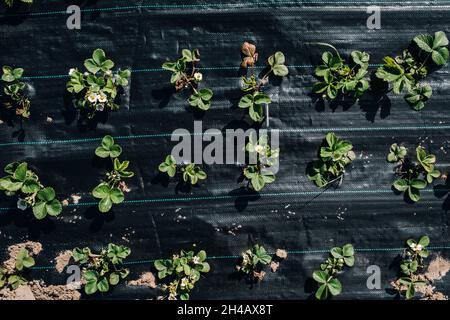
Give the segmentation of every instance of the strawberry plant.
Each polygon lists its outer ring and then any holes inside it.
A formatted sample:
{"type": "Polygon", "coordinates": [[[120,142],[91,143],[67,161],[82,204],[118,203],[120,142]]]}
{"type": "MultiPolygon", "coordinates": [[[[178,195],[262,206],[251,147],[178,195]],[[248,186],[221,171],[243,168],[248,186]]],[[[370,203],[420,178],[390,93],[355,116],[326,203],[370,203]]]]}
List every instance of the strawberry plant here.
{"type": "Polygon", "coordinates": [[[121,107],[115,102],[120,89],[128,85],[131,72],[130,70],[120,70],[113,72],[112,70],[115,64],[112,60],[106,58],[105,52],[101,49],[96,49],[93,53],[92,58],[84,60],[84,65],[87,71],[83,73],[77,69],[71,69],[69,73],[70,79],[66,86],[67,91],[75,95],[76,99],[74,103],[75,107],[79,109],[91,120],[97,112],[110,111],[118,110],[121,107]]]}
{"type": "Polygon", "coordinates": [[[314,182],[318,187],[323,188],[337,183],[337,187],[342,183],[345,172],[345,167],[351,163],[355,158],[355,153],[352,151],[353,147],[351,142],[337,138],[334,133],[330,132],[326,136],[319,153],[319,160],[313,162],[308,165],[307,174],[308,179],[314,182]]]}
{"type": "Polygon", "coordinates": [[[246,151],[248,152],[251,163],[244,167],[243,172],[244,177],[256,192],[263,189],[266,184],[273,183],[276,177],[271,168],[278,163],[279,153],[279,149],[272,150],[269,144],[267,135],[261,135],[257,141],[255,135],[250,135],[249,140],[246,146],[246,151]],[[255,164],[250,164],[255,162],[255,164]]]}
{"type": "Polygon", "coordinates": [[[127,277],[129,273],[128,269],[123,267],[123,260],[127,258],[131,252],[130,248],[123,246],[109,243],[107,248],[102,249],[97,253],[93,253],[91,249],[87,247],[83,248],[73,248],[72,255],[74,261],[82,267],[82,276],[85,293],[89,295],[96,293],[98,291],[104,293],[110,291],[110,286],[114,286],[127,277]]]}
{"type": "Polygon", "coordinates": [[[367,52],[353,51],[351,54],[351,60],[347,63],[341,56],[336,48],[329,44],[321,44],[331,47],[335,52],[335,56],[332,52],[327,51],[322,54],[322,64],[315,69],[315,74],[321,81],[315,83],[313,87],[314,93],[323,94],[323,97],[334,101],[339,95],[350,96],[355,100],[361,97],[369,87],[368,75],[367,77],[370,56],[367,52]]]}
{"type": "MultiPolygon", "coordinates": [[[[401,276],[398,280],[400,284],[404,286],[404,294],[407,299],[412,299],[415,295],[416,287],[425,285],[427,283],[418,275],[424,268],[424,259],[429,256],[429,252],[426,247],[429,245],[430,241],[428,236],[422,236],[417,243],[414,239],[407,240],[406,244],[407,246],[403,254],[403,258],[400,264],[400,272],[401,276]]],[[[403,293],[403,288],[400,288],[401,293],[403,293]]]]}
{"type": "Polygon", "coordinates": [[[168,155],[165,159],[159,166],[158,168],[160,172],[165,173],[172,178],[179,175],[180,180],[184,181],[185,183],[188,182],[192,185],[196,184],[201,180],[208,178],[206,174],[199,166],[192,163],[184,164],[177,164],[175,159],[172,155],[168,155]]]}
{"type": "Polygon", "coordinates": [[[406,90],[405,101],[415,110],[420,110],[425,107],[425,103],[432,95],[432,87],[428,84],[421,84],[420,81],[428,75],[429,69],[446,64],[449,56],[449,52],[447,47],[449,42],[444,32],[438,30],[434,35],[422,34],[414,37],[413,42],[415,46],[413,50],[405,49],[402,54],[393,58],[388,56],[384,58],[384,65],[377,70],[376,76],[388,83],[392,84],[393,93],[400,94],[406,90]]]}
{"type": "Polygon", "coordinates": [[[44,219],[47,215],[56,216],[60,214],[62,210],[62,206],[59,200],[56,199],[54,189],[50,187],[44,187],[36,173],[29,169],[26,162],[19,163],[15,162],[7,165],[4,170],[8,175],[0,179],[0,190],[5,191],[6,196],[18,196],[17,207],[22,210],[26,210],[27,208],[31,208],[36,219],[44,219]]]}
{"type": "Polygon", "coordinates": [[[112,170],[106,174],[106,178],[97,186],[93,189],[92,194],[94,197],[100,199],[98,206],[100,212],[106,213],[112,208],[113,204],[118,204],[124,201],[124,191],[129,190],[124,180],[124,179],[133,177],[135,173],[128,171],[129,161],[120,161],[118,157],[122,154],[122,149],[114,140],[111,136],[107,135],[102,140],[101,146],[98,147],[95,151],[96,155],[101,158],[110,158],[112,162],[112,170]]]}
{"type": "Polygon", "coordinates": [[[3,91],[6,96],[3,103],[4,108],[8,112],[12,111],[12,113],[16,115],[26,119],[30,117],[30,106],[31,102],[24,92],[27,86],[25,83],[20,80],[22,77],[24,70],[21,68],[14,68],[7,66],[3,66],[2,70],[3,72],[1,80],[5,83],[3,87],[3,91]]]}
{"type": "Polygon", "coordinates": [[[158,278],[160,279],[169,278],[169,284],[163,285],[163,290],[168,292],[167,298],[170,300],[176,300],[178,297],[182,300],[189,300],[191,290],[195,287],[195,283],[199,280],[202,273],[207,273],[210,271],[210,267],[206,260],[206,252],[202,250],[196,254],[192,251],[186,251],[182,250],[179,255],[175,255],[170,259],[162,259],[154,261],[154,265],[158,273],[158,278]]]}
{"type": "Polygon", "coordinates": [[[256,51],[256,46],[247,42],[244,42],[241,48],[243,59],[240,66],[250,70],[250,75],[242,77],[242,91],[246,94],[240,98],[238,106],[241,108],[248,109],[249,115],[252,120],[256,122],[262,122],[265,116],[263,106],[271,103],[272,101],[268,95],[262,91],[263,86],[268,82],[271,74],[280,77],[288,75],[288,69],[285,64],[285,57],[283,53],[279,51],[269,57],[268,60],[267,72],[260,78],[255,74],[255,65],[258,60],[258,54],[256,51]]]}
{"type": "Polygon", "coordinates": [[[35,260],[30,255],[27,249],[23,248],[18,252],[16,259],[13,269],[4,267],[0,267],[0,289],[7,287],[13,290],[17,289],[19,286],[27,283],[27,281],[24,277],[24,272],[35,265],[35,260]]]}
{"type": "Polygon", "coordinates": [[[431,154],[427,154],[424,148],[420,146],[416,148],[416,162],[408,157],[408,150],[406,147],[393,144],[387,157],[387,162],[396,163],[395,174],[398,178],[392,185],[394,189],[400,192],[404,192],[405,198],[416,202],[420,200],[420,190],[426,188],[428,184],[432,183],[434,179],[439,178],[441,175],[440,171],[435,168],[436,156],[431,154]]]}
{"type": "Polygon", "coordinates": [[[265,277],[264,266],[271,264],[272,259],[271,255],[269,255],[264,247],[256,244],[251,248],[242,253],[242,257],[238,265],[236,265],[236,270],[248,276],[250,280],[255,281],[260,281],[265,277]]]}
{"type": "Polygon", "coordinates": [[[338,274],[342,272],[344,267],[353,267],[355,261],[354,256],[354,249],[351,244],[347,244],[342,247],[335,247],[330,250],[330,257],[325,262],[320,265],[320,270],[313,271],[313,279],[318,283],[318,288],[315,294],[315,297],[320,300],[324,300],[328,298],[330,294],[333,296],[339,295],[342,291],[342,284],[337,278],[338,274]]]}
{"type": "Polygon", "coordinates": [[[165,62],[162,66],[162,68],[171,72],[172,72],[171,83],[175,85],[176,91],[181,91],[187,88],[189,88],[193,91],[188,100],[190,106],[195,107],[201,110],[208,110],[211,105],[211,100],[213,96],[212,90],[208,88],[199,89],[198,87],[204,76],[197,69],[196,65],[200,60],[200,52],[196,49],[192,50],[184,49],[182,51],[182,56],[177,60],[173,62],[169,61],[165,62]]]}

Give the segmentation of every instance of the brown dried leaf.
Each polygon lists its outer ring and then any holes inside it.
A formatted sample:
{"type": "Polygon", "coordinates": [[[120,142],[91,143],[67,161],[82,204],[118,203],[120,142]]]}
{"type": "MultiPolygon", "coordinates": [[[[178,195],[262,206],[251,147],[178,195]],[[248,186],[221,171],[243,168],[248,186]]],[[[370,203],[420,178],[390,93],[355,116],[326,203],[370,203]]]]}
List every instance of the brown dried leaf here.
{"type": "Polygon", "coordinates": [[[256,51],[256,46],[250,43],[246,42],[244,42],[241,48],[241,51],[244,56],[241,66],[245,68],[249,66],[253,66],[257,61],[258,57],[258,53],[256,51]]]}
{"type": "Polygon", "coordinates": [[[243,68],[247,68],[248,66],[252,66],[256,63],[255,62],[254,58],[250,57],[246,57],[244,58],[243,59],[241,65],[243,68]]]}
{"type": "Polygon", "coordinates": [[[256,52],[256,46],[250,43],[246,42],[244,42],[241,48],[243,55],[249,57],[253,57],[256,52]]]}
{"type": "Polygon", "coordinates": [[[270,264],[270,267],[272,272],[276,272],[280,264],[279,263],[279,262],[272,261],[270,264]]]}
{"type": "Polygon", "coordinates": [[[267,273],[263,271],[259,272],[253,271],[253,276],[260,281],[262,281],[266,274],[267,273]]]}

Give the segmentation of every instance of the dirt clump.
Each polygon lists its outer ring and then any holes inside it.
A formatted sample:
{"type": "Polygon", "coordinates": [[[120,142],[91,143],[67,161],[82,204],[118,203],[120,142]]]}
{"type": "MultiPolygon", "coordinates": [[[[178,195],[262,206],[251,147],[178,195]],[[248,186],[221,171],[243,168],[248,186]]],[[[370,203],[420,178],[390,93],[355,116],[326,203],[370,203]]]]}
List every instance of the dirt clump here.
{"type": "Polygon", "coordinates": [[[56,263],[55,267],[58,272],[61,273],[62,273],[64,269],[68,264],[72,256],[72,251],[68,250],[65,251],[60,253],[55,259],[56,263]]]}
{"type": "Polygon", "coordinates": [[[277,249],[275,255],[280,259],[287,259],[288,254],[286,250],[281,249],[277,249]]]}
{"type": "Polygon", "coordinates": [[[6,288],[0,290],[0,300],[79,300],[81,296],[80,292],[69,287],[64,285],[52,285],[46,286],[43,281],[34,280],[27,283],[27,284],[19,286],[17,289],[13,290],[6,288]]]}
{"type": "MultiPolygon", "coordinates": [[[[439,256],[431,262],[425,274],[415,275],[412,277],[414,281],[422,281],[427,284],[421,285],[417,285],[414,290],[421,295],[421,300],[448,300],[448,297],[441,292],[435,290],[437,289],[432,284],[435,280],[439,280],[449,271],[450,267],[450,263],[446,260],[439,256]]],[[[407,286],[400,283],[399,279],[391,282],[391,286],[398,292],[402,292],[407,290],[407,286]]]]}
{"type": "Polygon", "coordinates": [[[433,281],[442,279],[447,273],[450,269],[450,261],[447,260],[440,256],[437,256],[429,265],[426,273],[425,274],[425,278],[429,280],[429,281],[433,281]]]}
{"type": "Polygon", "coordinates": [[[43,281],[34,281],[29,282],[29,284],[34,295],[37,300],[79,300],[81,296],[80,292],[69,287],[65,285],[52,285],[46,286],[43,281]]]}
{"type": "Polygon", "coordinates": [[[42,246],[41,244],[37,242],[28,241],[23,243],[12,245],[8,247],[9,259],[5,261],[3,265],[6,270],[12,272],[10,271],[14,271],[16,262],[17,256],[22,249],[26,249],[29,251],[30,255],[35,256],[39,254],[42,250],[42,246]]]}
{"type": "Polygon", "coordinates": [[[155,276],[151,272],[147,272],[142,274],[141,274],[140,278],[139,278],[136,280],[132,280],[128,282],[128,285],[133,286],[147,286],[151,288],[157,288],[155,276]]]}
{"type": "Polygon", "coordinates": [[[0,291],[0,300],[36,300],[29,286],[25,285],[20,285],[16,290],[12,290],[5,288],[1,290],[0,291]]]}
{"type": "MultiPolygon", "coordinates": [[[[33,280],[21,285],[15,289],[11,289],[6,287],[0,290],[0,300],[79,300],[81,296],[80,292],[79,292],[72,287],[64,285],[47,285],[41,280],[33,280]]],[[[14,273],[17,256],[21,250],[26,249],[31,256],[37,256],[42,250],[42,245],[37,242],[28,241],[23,243],[12,245],[8,248],[9,258],[3,263],[3,267],[9,272],[14,273]]],[[[63,269],[65,261],[67,257],[67,251],[59,255],[57,259],[57,269],[63,269]]]]}

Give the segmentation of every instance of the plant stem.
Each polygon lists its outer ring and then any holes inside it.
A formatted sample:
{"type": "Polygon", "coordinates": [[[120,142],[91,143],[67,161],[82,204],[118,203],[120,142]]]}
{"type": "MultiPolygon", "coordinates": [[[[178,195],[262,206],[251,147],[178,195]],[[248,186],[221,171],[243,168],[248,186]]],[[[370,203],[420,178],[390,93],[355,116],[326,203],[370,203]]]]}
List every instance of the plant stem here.
{"type": "Polygon", "coordinates": [[[195,87],[188,78],[186,74],[184,72],[183,74],[184,80],[188,83],[193,90],[195,94],[198,94],[198,92],[196,88],[195,87]]]}
{"type": "Polygon", "coordinates": [[[428,53],[427,57],[425,59],[422,63],[419,68],[419,70],[422,69],[428,60],[432,53],[428,53]]]}
{"type": "Polygon", "coordinates": [[[260,89],[267,80],[270,74],[273,70],[271,67],[270,70],[260,79],[259,80],[259,81],[255,89],[255,91],[260,91],[260,89]]]}
{"type": "Polygon", "coordinates": [[[336,178],[332,180],[327,182],[323,187],[324,187],[333,183],[338,180],[343,178],[343,174],[342,174],[336,178]]]}
{"type": "Polygon", "coordinates": [[[343,60],[340,55],[337,49],[332,45],[327,43],[319,42],[312,42],[311,44],[321,45],[322,46],[326,46],[332,48],[336,53],[338,57],[341,61],[343,60]]]}

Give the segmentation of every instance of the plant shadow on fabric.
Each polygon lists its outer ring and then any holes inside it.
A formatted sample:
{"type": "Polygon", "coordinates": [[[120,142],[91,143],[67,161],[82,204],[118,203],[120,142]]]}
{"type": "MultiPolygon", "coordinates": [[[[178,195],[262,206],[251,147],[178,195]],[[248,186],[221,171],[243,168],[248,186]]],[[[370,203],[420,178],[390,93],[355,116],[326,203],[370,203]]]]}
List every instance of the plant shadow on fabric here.
{"type": "MultiPolygon", "coordinates": [[[[88,117],[88,112],[81,110],[81,111],[76,108],[77,100],[73,98],[71,94],[65,90],[64,95],[64,108],[61,113],[65,120],[65,125],[72,125],[76,121],[77,128],[80,132],[84,132],[96,130],[98,125],[107,123],[109,119],[109,113],[105,110],[101,112],[98,112],[91,118],[88,117]]],[[[120,97],[118,98],[118,103],[121,104],[120,97]]]]}
{"type": "Polygon", "coordinates": [[[377,77],[376,76],[374,71],[370,77],[370,87],[366,94],[361,97],[358,102],[360,108],[365,114],[366,119],[374,124],[378,112],[380,119],[384,119],[390,116],[392,103],[387,95],[388,91],[388,84],[377,77]]]}
{"type": "Polygon", "coordinates": [[[17,1],[11,6],[7,6],[4,2],[4,0],[0,0],[0,25],[13,25],[13,26],[21,24],[27,20],[30,14],[31,9],[31,5],[18,1],[17,1]]]}
{"type": "Polygon", "coordinates": [[[317,112],[325,112],[327,106],[327,104],[334,113],[338,108],[342,107],[344,112],[348,110],[355,104],[355,100],[351,98],[343,96],[339,96],[337,99],[327,103],[323,96],[315,93],[311,92],[307,94],[311,99],[314,105],[317,112]]]}
{"type": "Polygon", "coordinates": [[[192,192],[193,188],[198,188],[201,181],[206,179],[207,175],[205,171],[203,171],[202,167],[193,163],[188,162],[184,163],[177,163],[174,157],[170,154],[171,155],[166,156],[164,160],[158,167],[159,172],[152,180],[152,184],[160,184],[164,187],[168,186],[170,182],[170,178],[174,178],[177,182],[175,189],[176,194],[182,193],[186,194],[192,192]]]}
{"type": "MultiPolygon", "coordinates": [[[[54,221],[50,219],[37,220],[33,215],[33,213],[29,210],[23,212],[17,209],[13,208],[16,202],[11,202],[11,210],[3,211],[0,217],[0,227],[3,228],[9,225],[13,225],[18,228],[27,228],[27,238],[31,240],[36,240],[40,239],[42,235],[46,235],[50,234],[54,231],[56,227],[54,221]]],[[[0,199],[4,198],[1,195],[0,199]]]]}
{"type": "MultiPolygon", "coordinates": [[[[248,206],[249,202],[256,201],[260,199],[261,197],[259,193],[258,192],[248,188],[248,187],[243,186],[233,190],[228,193],[229,195],[230,196],[234,198],[234,205],[236,209],[240,212],[244,211],[248,206]]],[[[244,177],[242,173],[241,174],[241,175],[237,182],[240,183],[240,182],[244,181],[244,177]]]]}
{"type": "MultiPolygon", "coordinates": [[[[160,185],[165,188],[169,187],[171,180],[169,176],[166,173],[162,172],[158,172],[151,180],[151,184],[154,185],[160,185]]],[[[193,186],[189,183],[181,180],[176,183],[176,184],[174,188],[176,194],[183,193],[189,193],[192,191],[192,187],[198,188],[197,184],[193,186]]]]}
{"type": "MultiPolygon", "coordinates": [[[[115,213],[114,207],[106,214],[99,211],[98,205],[92,205],[87,208],[84,212],[84,217],[89,220],[91,220],[89,227],[89,232],[94,233],[100,232],[105,224],[114,222],[116,214],[115,213]]],[[[107,170],[110,166],[110,160],[105,158],[100,158],[96,156],[92,156],[91,165],[95,168],[102,170],[107,170]]]]}
{"type": "MultiPolygon", "coordinates": [[[[0,115],[0,120],[4,122],[8,126],[12,128],[13,128],[13,133],[12,131],[11,136],[13,138],[17,138],[18,142],[22,142],[24,141],[26,136],[26,132],[23,124],[23,120],[22,118],[18,118],[14,110],[10,109],[5,109],[1,106],[0,115]]],[[[5,102],[4,97],[0,98],[0,103],[2,106],[5,102]]]]}
{"type": "Polygon", "coordinates": [[[437,185],[435,185],[433,189],[434,193],[435,196],[440,199],[445,198],[442,205],[442,209],[446,212],[450,211],[450,179],[446,178],[444,183],[437,185]]]}
{"type": "MultiPolygon", "coordinates": [[[[187,92],[180,92],[178,93],[176,89],[172,86],[168,86],[160,89],[152,89],[151,94],[153,99],[157,100],[158,107],[162,109],[168,106],[173,96],[177,96],[177,99],[180,99],[180,102],[188,101],[189,95],[187,92]]],[[[194,119],[199,120],[203,119],[206,113],[206,111],[188,105],[184,107],[185,111],[193,115],[194,119]]]]}
{"type": "MultiPolygon", "coordinates": [[[[403,260],[402,254],[398,254],[393,260],[390,264],[388,269],[391,270],[396,270],[398,276],[400,273],[398,269],[400,265],[403,260]]],[[[399,300],[401,299],[401,295],[399,292],[399,291],[392,287],[387,287],[386,289],[385,287],[385,292],[392,297],[393,297],[394,300],[399,300]]]]}
{"type": "Polygon", "coordinates": [[[116,215],[114,207],[106,214],[99,212],[98,207],[97,205],[92,205],[86,209],[84,213],[84,217],[88,220],[92,220],[89,226],[89,231],[92,233],[96,233],[101,231],[103,227],[106,223],[113,223],[115,219],[116,215]]]}
{"type": "Polygon", "coordinates": [[[160,109],[167,107],[169,103],[172,96],[177,92],[175,88],[172,86],[168,86],[158,89],[152,89],[151,94],[152,98],[158,101],[159,101],[158,106],[160,109]]]}

